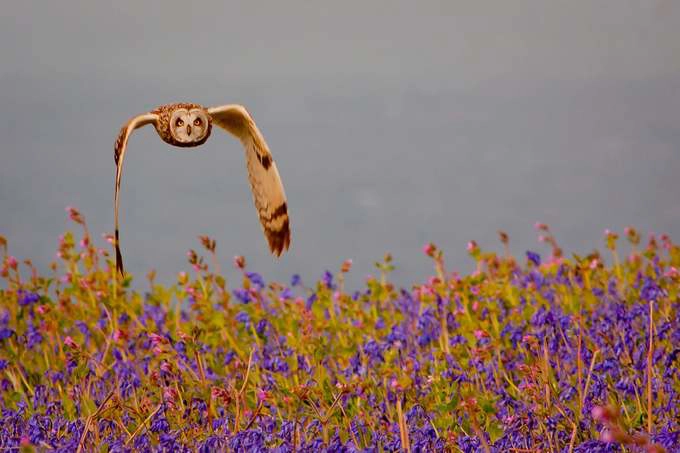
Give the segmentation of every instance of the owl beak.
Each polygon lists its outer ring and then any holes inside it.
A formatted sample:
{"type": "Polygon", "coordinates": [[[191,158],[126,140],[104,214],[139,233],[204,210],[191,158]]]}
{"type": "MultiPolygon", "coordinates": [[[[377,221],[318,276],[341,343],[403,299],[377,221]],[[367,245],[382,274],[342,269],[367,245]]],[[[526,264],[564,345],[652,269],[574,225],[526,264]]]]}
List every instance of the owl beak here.
{"type": "Polygon", "coordinates": [[[191,125],[187,125],[187,133],[190,137],[191,133],[191,125]]]}

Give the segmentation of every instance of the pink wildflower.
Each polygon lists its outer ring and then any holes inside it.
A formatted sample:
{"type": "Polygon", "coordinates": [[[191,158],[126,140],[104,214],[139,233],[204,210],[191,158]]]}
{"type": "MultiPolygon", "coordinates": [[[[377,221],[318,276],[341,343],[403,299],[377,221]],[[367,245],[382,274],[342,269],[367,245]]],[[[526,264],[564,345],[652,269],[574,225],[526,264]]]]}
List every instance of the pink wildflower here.
{"type": "Polygon", "coordinates": [[[68,347],[74,349],[78,349],[78,345],[77,344],[70,336],[66,336],[64,340],[64,344],[68,347]]]}
{"type": "Polygon", "coordinates": [[[603,420],[610,418],[608,417],[608,413],[609,411],[604,407],[600,406],[596,406],[591,409],[591,414],[594,420],[602,422],[603,420]]]}
{"type": "Polygon", "coordinates": [[[270,392],[267,391],[262,389],[258,389],[257,394],[257,399],[260,401],[264,401],[270,398],[270,392]]]}
{"type": "Polygon", "coordinates": [[[600,441],[607,443],[612,443],[616,441],[615,437],[610,429],[605,428],[601,431],[600,436],[600,441]]]}
{"type": "Polygon", "coordinates": [[[168,341],[166,338],[160,335],[153,333],[148,333],[148,336],[154,346],[156,346],[167,343],[168,341]]]}
{"type": "Polygon", "coordinates": [[[169,409],[173,410],[176,409],[176,402],[179,397],[178,393],[176,389],[172,387],[166,387],[163,392],[163,398],[169,409]]]}
{"type": "Polygon", "coordinates": [[[115,342],[116,341],[127,340],[128,336],[127,334],[124,330],[120,329],[116,329],[114,332],[113,337],[115,342]]]}

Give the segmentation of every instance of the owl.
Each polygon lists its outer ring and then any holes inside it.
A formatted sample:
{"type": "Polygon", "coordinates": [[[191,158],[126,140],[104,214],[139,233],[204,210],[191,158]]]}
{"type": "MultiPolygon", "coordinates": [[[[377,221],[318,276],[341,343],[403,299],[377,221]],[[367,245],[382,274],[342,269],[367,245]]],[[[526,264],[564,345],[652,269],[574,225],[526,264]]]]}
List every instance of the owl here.
{"type": "Polygon", "coordinates": [[[161,106],[149,112],[130,119],[121,129],[114,146],[114,158],[116,165],[114,204],[116,262],[117,270],[123,275],[123,266],[119,235],[119,195],[124,159],[129,138],[133,131],[145,125],[152,124],[162,140],[169,144],[180,147],[196,147],[206,142],[210,135],[214,124],[230,133],[240,140],[245,150],[248,178],[262,228],[272,254],[279,256],[290,246],[290,227],[286,197],[276,164],[262,135],[251,116],[243,106],[235,104],[206,108],[198,104],[188,103],[175,103],[161,106]]]}

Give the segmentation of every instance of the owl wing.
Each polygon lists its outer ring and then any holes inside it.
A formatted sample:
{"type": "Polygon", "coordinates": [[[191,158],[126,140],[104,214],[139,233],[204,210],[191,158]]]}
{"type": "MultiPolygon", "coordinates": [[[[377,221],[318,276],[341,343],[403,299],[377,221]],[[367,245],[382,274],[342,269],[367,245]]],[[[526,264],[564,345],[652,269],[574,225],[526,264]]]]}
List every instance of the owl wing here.
{"type": "Polygon", "coordinates": [[[115,232],[116,267],[122,276],[124,272],[119,242],[119,195],[123,164],[125,154],[129,137],[135,129],[156,122],[158,118],[157,114],[147,113],[133,118],[126,123],[121,129],[114,145],[114,160],[116,164],[116,176],[115,181],[114,204],[115,232]]]}
{"type": "Polygon", "coordinates": [[[253,198],[263,230],[271,251],[275,256],[280,256],[290,246],[290,229],[285,192],[275,163],[267,145],[262,135],[251,116],[243,106],[234,104],[209,108],[208,111],[214,123],[240,139],[245,149],[249,183],[253,194],[253,198]]]}

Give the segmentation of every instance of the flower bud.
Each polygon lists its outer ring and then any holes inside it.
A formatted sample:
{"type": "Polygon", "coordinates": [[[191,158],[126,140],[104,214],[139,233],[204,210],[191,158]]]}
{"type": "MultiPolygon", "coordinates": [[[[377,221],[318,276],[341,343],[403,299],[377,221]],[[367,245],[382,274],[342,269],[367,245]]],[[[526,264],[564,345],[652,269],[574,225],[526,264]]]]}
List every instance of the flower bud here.
{"type": "Polygon", "coordinates": [[[342,273],[346,273],[350,271],[352,265],[352,261],[351,259],[347,259],[342,263],[341,270],[342,273]]]}

